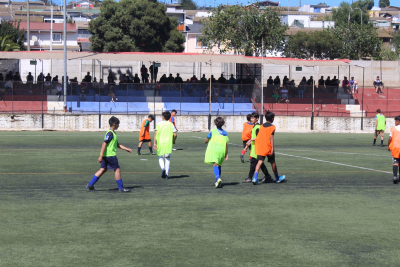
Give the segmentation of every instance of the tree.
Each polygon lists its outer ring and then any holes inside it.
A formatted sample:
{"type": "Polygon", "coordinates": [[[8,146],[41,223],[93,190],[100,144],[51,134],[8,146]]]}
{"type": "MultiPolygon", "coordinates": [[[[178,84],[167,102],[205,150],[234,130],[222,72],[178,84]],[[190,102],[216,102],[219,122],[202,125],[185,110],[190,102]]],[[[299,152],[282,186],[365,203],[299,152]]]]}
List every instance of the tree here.
{"type": "Polygon", "coordinates": [[[92,43],[91,50],[99,52],[113,52],[117,51],[122,52],[136,51],[145,52],[181,52],[184,50],[183,45],[185,38],[176,28],[178,23],[176,18],[169,18],[165,13],[166,7],[155,0],[122,0],[117,2],[113,0],[104,0],[101,9],[101,13],[99,17],[89,22],[88,30],[92,33],[90,40],[92,43]]]}
{"type": "Polygon", "coordinates": [[[374,1],[372,0],[359,0],[355,2],[354,2],[352,6],[354,7],[358,7],[358,8],[367,10],[371,10],[374,5],[374,1]]]}
{"type": "Polygon", "coordinates": [[[379,6],[380,8],[384,8],[390,6],[390,0],[379,0],[379,6]]]}
{"type": "MultiPolygon", "coordinates": [[[[351,5],[346,2],[342,2],[339,7],[340,8],[333,9],[332,14],[332,18],[335,23],[335,27],[337,25],[342,25],[346,24],[348,25],[354,23],[362,25],[361,24],[361,14],[360,10],[356,9],[354,9],[358,7],[358,2],[355,2],[352,7],[351,5]],[[350,17],[350,22],[349,20],[350,17]]],[[[365,25],[369,24],[369,15],[366,9],[362,9],[363,14],[362,17],[362,24],[365,25]]]]}
{"type": "Polygon", "coordinates": [[[310,33],[302,32],[301,31],[292,36],[290,36],[285,47],[284,55],[288,57],[292,57],[305,59],[309,59],[314,56],[318,59],[328,59],[332,60],[340,57],[340,53],[337,48],[341,46],[341,44],[338,38],[330,32],[326,30],[311,32],[310,33]]]}
{"type": "Polygon", "coordinates": [[[209,18],[203,22],[202,34],[200,38],[203,42],[207,44],[209,50],[216,46],[220,49],[221,53],[223,53],[234,50],[238,53],[248,56],[257,56],[266,51],[273,52],[282,51],[284,47],[287,25],[281,23],[279,11],[272,9],[267,9],[263,12],[259,12],[258,8],[254,6],[244,6],[239,5],[235,6],[229,6],[225,8],[218,6],[213,12],[209,18]],[[262,51],[262,44],[264,44],[264,51],[262,51]]]}
{"type": "Polygon", "coordinates": [[[374,60],[383,60],[396,61],[399,59],[399,55],[398,52],[391,50],[393,49],[389,46],[383,46],[378,56],[374,57],[374,60]]]}
{"type": "Polygon", "coordinates": [[[400,31],[396,32],[393,36],[392,42],[395,50],[399,55],[400,53],[400,32],[398,32],[400,31]]]}
{"type": "MultiPolygon", "coordinates": [[[[25,32],[24,30],[19,28],[21,23],[17,22],[2,22],[0,26],[0,37],[2,37],[6,39],[7,40],[6,42],[10,44],[14,44],[18,45],[20,51],[25,50],[24,42],[25,40],[25,32]]],[[[7,50],[3,50],[1,51],[5,51],[7,50]]]]}
{"type": "Polygon", "coordinates": [[[12,37],[9,35],[5,35],[7,36],[0,36],[0,51],[20,51],[20,46],[16,43],[14,43],[10,38],[12,37]]]}
{"type": "Polygon", "coordinates": [[[196,3],[192,0],[182,0],[180,3],[182,8],[185,10],[197,10],[197,8],[196,3]]]}

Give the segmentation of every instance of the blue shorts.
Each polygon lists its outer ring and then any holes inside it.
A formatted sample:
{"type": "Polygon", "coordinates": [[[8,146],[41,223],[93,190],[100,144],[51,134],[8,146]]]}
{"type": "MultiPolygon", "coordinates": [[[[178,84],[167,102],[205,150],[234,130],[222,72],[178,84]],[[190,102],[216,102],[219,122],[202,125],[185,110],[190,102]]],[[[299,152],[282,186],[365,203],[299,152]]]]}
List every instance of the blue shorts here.
{"type": "Polygon", "coordinates": [[[103,157],[101,164],[101,168],[106,169],[115,169],[113,170],[120,168],[117,157],[115,156],[111,156],[113,157],[103,157]]]}

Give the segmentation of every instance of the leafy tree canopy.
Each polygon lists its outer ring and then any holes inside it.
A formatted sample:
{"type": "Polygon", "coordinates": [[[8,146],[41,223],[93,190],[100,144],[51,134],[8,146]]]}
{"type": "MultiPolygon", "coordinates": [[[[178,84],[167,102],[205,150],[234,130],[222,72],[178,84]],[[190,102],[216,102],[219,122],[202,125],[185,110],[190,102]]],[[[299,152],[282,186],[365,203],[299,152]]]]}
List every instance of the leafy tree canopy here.
{"type": "MultiPolygon", "coordinates": [[[[353,2],[353,6],[346,2],[342,2],[339,7],[340,8],[334,9],[333,8],[332,14],[332,18],[335,23],[335,25],[338,25],[349,24],[349,14],[350,16],[350,24],[354,23],[359,24],[361,24],[361,11],[358,9],[354,9],[356,8],[360,8],[358,5],[358,1],[354,3],[353,2]]],[[[364,9],[366,8],[362,9],[363,14],[362,15],[362,24],[365,25],[369,24],[369,15],[366,9],[364,9]]]]}
{"type": "MultiPolygon", "coordinates": [[[[2,22],[0,26],[0,37],[2,37],[2,42],[9,44],[14,48],[10,49],[16,51],[17,47],[19,51],[25,50],[24,44],[25,38],[25,32],[24,30],[19,28],[20,24],[19,22],[2,22]]],[[[10,51],[8,50],[1,50],[4,51],[10,51]]]]}
{"type": "Polygon", "coordinates": [[[90,40],[92,43],[91,50],[99,52],[132,52],[136,51],[141,52],[182,52],[184,49],[183,44],[185,40],[184,36],[176,29],[178,23],[176,18],[169,18],[165,13],[166,9],[165,6],[155,0],[122,0],[118,2],[111,0],[104,0],[101,9],[101,13],[99,17],[89,22],[88,30],[92,33],[90,40]]]}
{"type": "Polygon", "coordinates": [[[246,6],[236,5],[238,6],[229,6],[225,8],[221,6],[217,7],[209,18],[203,22],[202,34],[200,39],[206,44],[210,50],[217,45],[222,53],[234,50],[238,53],[248,56],[256,55],[257,56],[266,51],[275,52],[283,50],[285,39],[285,32],[288,26],[281,23],[279,11],[272,9],[267,9],[263,12],[259,12],[258,8],[253,6],[244,7],[246,6]],[[264,42],[264,51],[262,51],[262,45],[264,42]]]}
{"type": "Polygon", "coordinates": [[[355,1],[352,6],[354,8],[358,7],[358,8],[366,10],[371,10],[374,5],[374,1],[372,0],[357,0],[359,1],[355,1]]]}
{"type": "Polygon", "coordinates": [[[388,6],[390,6],[390,0],[379,0],[379,6],[380,8],[384,8],[388,6]]]}
{"type": "Polygon", "coordinates": [[[182,8],[185,10],[197,10],[197,8],[196,3],[192,0],[182,0],[180,3],[182,8]]]}

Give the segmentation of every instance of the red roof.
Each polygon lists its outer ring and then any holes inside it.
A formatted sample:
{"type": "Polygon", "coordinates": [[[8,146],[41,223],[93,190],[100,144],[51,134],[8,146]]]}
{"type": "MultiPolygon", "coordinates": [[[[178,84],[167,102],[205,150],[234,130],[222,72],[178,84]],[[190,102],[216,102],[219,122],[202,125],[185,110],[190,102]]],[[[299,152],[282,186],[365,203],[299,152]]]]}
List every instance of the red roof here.
{"type": "MultiPolygon", "coordinates": [[[[37,22],[30,22],[30,31],[50,31],[51,25],[51,23],[37,22]]],[[[74,23],[68,23],[67,22],[66,27],[67,32],[77,32],[76,24],[74,23]]],[[[64,31],[63,30],[63,23],[53,23],[53,31],[60,32],[64,31]]],[[[20,22],[20,29],[28,30],[27,29],[27,22],[20,22]]]]}

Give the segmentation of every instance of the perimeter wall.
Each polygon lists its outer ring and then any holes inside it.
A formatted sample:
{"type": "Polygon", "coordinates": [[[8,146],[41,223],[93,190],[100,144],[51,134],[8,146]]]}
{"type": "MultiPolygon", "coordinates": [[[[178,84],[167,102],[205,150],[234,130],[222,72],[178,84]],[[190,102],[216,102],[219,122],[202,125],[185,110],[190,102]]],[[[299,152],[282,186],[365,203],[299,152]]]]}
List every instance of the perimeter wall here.
{"type": "MultiPolygon", "coordinates": [[[[113,115],[80,115],[66,114],[62,115],[52,114],[21,114],[12,119],[9,114],[0,114],[0,126],[2,130],[21,131],[19,130],[36,131],[46,130],[67,131],[106,131],[108,128],[108,120],[113,115]]],[[[374,131],[375,118],[363,118],[364,131],[361,131],[361,118],[347,117],[314,117],[314,130],[311,131],[311,117],[277,116],[274,122],[279,132],[319,132],[342,133],[368,133],[372,134],[374,131]]],[[[180,132],[208,132],[208,116],[177,116],[177,127],[180,132]]],[[[145,115],[114,115],[120,119],[120,127],[117,131],[139,131],[143,120],[148,117],[145,115]]],[[[224,128],[227,132],[241,132],[243,124],[246,120],[245,116],[223,116],[226,121],[224,128]]],[[[394,122],[393,118],[387,118],[387,123],[386,132],[389,132],[390,128],[394,126],[394,122]]],[[[156,122],[161,122],[161,116],[156,115],[156,122]]],[[[154,128],[153,122],[150,127],[152,132],[154,128]]],[[[217,116],[212,116],[213,121],[217,116]]]]}
{"type": "MultiPolygon", "coordinates": [[[[264,64],[264,85],[270,76],[275,77],[280,75],[281,81],[285,75],[294,80],[297,85],[304,75],[307,79],[311,76],[315,76],[316,81],[323,75],[325,80],[329,75],[331,79],[335,76],[341,81],[345,75],[350,79],[353,75],[361,87],[362,86],[363,72],[364,67],[365,86],[371,86],[376,76],[380,76],[385,86],[394,87],[400,86],[400,61],[366,61],[361,60],[357,61],[352,61],[350,66],[322,66],[310,67],[291,65],[276,65],[264,64]],[[302,67],[301,71],[297,71],[295,67],[302,67]]],[[[109,69],[113,72],[118,81],[123,74],[127,74],[133,77],[136,72],[140,75],[140,68],[143,63],[148,69],[151,62],[141,61],[118,61],[106,60],[96,61],[95,60],[69,60],[67,63],[67,71],[69,79],[76,77],[80,83],[89,71],[92,77],[102,78],[106,83],[109,69]]],[[[227,79],[232,74],[236,75],[236,65],[233,63],[214,63],[210,66],[200,62],[191,63],[181,62],[161,62],[157,79],[159,80],[162,75],[172,73],[175,78],[178,72],[184,81],[189,79],[195,74],[199,79],[204,73],[208,80],[211,74],[218,79],[222,73],[227,79]]],[[[58,75],[60,82],[63,75],[63,60],[43,60],[43,72],[45,76],[48,72],[53,76],[58,75]]],[[[25,83],[29,71],[35,76],[35,66],[30,64],[30,60],[22,59],[19,63],[19,67],[22,79],[25,83]]],[[[36,68],[36,78],[42,71],[42,62],[38,60],[36,68]]]]}

